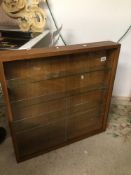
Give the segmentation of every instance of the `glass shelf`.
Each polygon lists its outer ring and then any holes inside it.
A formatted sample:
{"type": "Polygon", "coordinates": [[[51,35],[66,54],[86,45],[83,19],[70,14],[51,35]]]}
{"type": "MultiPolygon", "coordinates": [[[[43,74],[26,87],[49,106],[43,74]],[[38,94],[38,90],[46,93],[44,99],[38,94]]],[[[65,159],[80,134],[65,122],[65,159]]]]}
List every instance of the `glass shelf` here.
{"type": "Polygon", "coordinates": [[[51,94],[47,95],[43,95],[29,98],[27,98],[19,100],[11,100],[11,104],[14,105],[18,105],[22,107],[30,105],[38,104],[46,102],[53,100],[65,98],[72,96],[74,96],[78,94],[81,94],[86,93],[91,91],[102,90],[107,90],[107,86],[103,84],[97,84],[95,85],[90,87],[86,87],[74,89],[72,90],[59,93],[51,94]]]}
{"type": "Polygon", "coordinates": [[[49,75],[44,74],[46,75],[42,74],[44,75],[38,75],[35,77],[19,78],[15,78],[9,79],[7,80],[8,86],[8,88],[18,87],[21,86],[25,86],[27,84],[33,83],[37,83],[42,81],[49,80],[64,78],[68,77],[75,76],[82,74],[93,73],[91,72],[106,71],[111,71],[111,68],[109,67],[105,67],[107,68],[94,68],[90,70],[90,69],[79,70],[75,70],[75,72],[72,71],[72,72],[63,71],[63,72],[48,74],[49,75]]]}
{"type": "Polygon", "coordinates": [[[68,120],[71,120],[83,115],[87,115],[87,119],[88,117],[88,115],[95,116],[97,117],[95,118],[99,118],[100,114],[102,114],[103,109],[102,108],[103,104],[97,104],[96,107],[93,107],[84,111],[80,111],[75,113],[71,113],[67,110],[68,112],[64,111],[66,112],[58,111],[54,113],[55,112],[53,112],[47,115],[35,116],[37,117],[22,120],[14,122],[13,123],[12,125],[14,130],[15,130],[16,134],[18,134],[31,131],[32,130],[34,130],[38,128],[50,125],[53,123],[56,123],[62,120],[64,120],[68,122],[68,120]]]}

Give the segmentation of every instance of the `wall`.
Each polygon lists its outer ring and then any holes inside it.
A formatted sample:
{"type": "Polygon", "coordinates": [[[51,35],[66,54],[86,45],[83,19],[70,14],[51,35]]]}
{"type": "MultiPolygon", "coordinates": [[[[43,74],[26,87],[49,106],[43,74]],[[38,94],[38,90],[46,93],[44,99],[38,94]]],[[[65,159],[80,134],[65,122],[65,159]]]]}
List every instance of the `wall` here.
{"type": "MultiPolygon", "coordinates": [[[[59,25],[63,24],[63,30],[62,32],[64,37],[68,44],[83,43],[100,41],[104,40],[108,40],[117,41],[119,37],[123,34],[131,22],[131,0],[83,0],[79,1],[73,0],[47,0],[50,2],[52,10],[59,25]]],[[[131,77],[130,79],[131,71],[131,31],[126,38],[122,42],[122,47],[118,66],[113,95],[117,96],[130,97],[131,95],[131,77]]],[[[2,17],[0,16],[0,21],[7,21],[2,17]]],[[[5,18],[9,21],[10,23],[9,18],[5,18]]]]}
{"type": "MultiPolygon", "coordinates": [[[[108,40],[117,41],[120,37],[125,31],[131,23],[131,0],[83,0],[79,1],[73,0],[67,0],[63,1],[59,0],[55,1],[53,0],[49,0],[52,10],[59,25],[63,24],[63,30],[62,32],[65,39],[69,44],[88,42],[93,42],[97,41],[108,40]]],[[[122,47],[118,66],[113,95],[117,96],[130,97],[131,95],[131,31],[126,38],[122,42],[122,47]]]]}

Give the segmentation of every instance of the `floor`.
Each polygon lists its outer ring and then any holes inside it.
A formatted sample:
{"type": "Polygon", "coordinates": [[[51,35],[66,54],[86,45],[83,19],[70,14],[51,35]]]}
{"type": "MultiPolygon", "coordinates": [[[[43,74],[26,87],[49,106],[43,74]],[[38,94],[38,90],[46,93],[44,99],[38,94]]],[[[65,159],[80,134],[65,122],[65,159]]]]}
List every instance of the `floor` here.
{"type": "Polygon", "coordinates": [[[108,127],[106,132],[102,133],[67,146],[56,150],[51,152],[32,159],[19,164],[16,163],[10,137],[8,137],[4,143],[0,147],[0,175],[60,175],[131,175],[131,102],[123,101],[119,103],[113,103],[110,111],[108,127]]]}

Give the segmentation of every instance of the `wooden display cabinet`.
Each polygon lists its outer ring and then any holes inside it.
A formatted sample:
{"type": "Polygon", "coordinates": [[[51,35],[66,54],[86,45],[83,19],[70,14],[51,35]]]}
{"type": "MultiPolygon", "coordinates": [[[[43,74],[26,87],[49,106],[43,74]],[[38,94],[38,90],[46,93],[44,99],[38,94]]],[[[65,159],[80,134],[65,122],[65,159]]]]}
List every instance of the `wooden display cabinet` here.
{"type": "Polygon", "coordinates": [[[112,93],[113,86],[117,65],[120,48],[120,44],[108,41],[106,42],[101,42],[86,44],[37,49],[17,51],[0,51],[0,78],[4,95],[5,102],[8,113],[8,120],[17,161],[22,161],[42,153],[44,153],[87,137],[105,130],[112,93]]]}

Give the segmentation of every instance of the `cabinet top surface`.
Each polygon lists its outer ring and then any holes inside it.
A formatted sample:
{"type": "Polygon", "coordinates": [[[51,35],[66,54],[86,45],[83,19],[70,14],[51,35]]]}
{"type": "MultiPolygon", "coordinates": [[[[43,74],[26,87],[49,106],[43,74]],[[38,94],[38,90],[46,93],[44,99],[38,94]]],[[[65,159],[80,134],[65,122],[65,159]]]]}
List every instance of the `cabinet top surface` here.
{"type": "Polygon", "coordinates": [[[39,48],[28,50],[12,50],[0,51],[0,62],[5,62],[18,60],[31,59],[41,58],[48,57],[64,55],[72,54],[77,53],[86,52],[95,51],[112,49],[116,49],[120,47],[120,45],[121,44],[110,41],[101,41],[103,42],[87,43],[74,45],[64,46],[60,46],[43,48],[39,48]]]}

